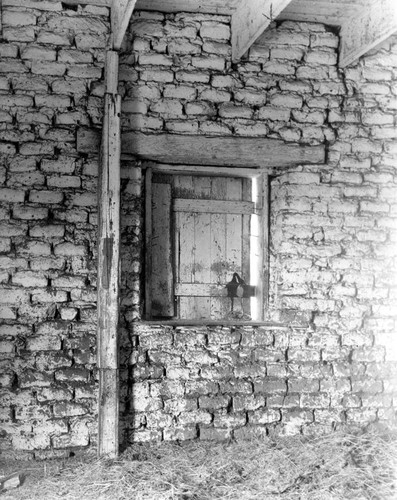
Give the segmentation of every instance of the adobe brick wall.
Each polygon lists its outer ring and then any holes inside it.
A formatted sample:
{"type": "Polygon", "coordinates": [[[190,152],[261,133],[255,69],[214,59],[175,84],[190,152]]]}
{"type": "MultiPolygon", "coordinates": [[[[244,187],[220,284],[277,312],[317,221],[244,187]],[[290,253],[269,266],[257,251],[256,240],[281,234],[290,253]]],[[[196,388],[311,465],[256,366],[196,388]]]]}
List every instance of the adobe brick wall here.
{"type": "MultiPolygon", "coordinates": [[[[266,36],[266,46],[252,48],[247,59],[237,64],[231,64],[229,17],[188,14],[167,15],[141,12],[135,14],[122,56],[122,75],[124,129],[154,133],[251,136],[281,139],[289,143],[326,145],[327,159],[325,165],[302,165],[290,170],[271,171],[270,304],[268,318],[291,326],[283,330],[230,327],[179,328],[139,325],[139,279],[123,281],[125,301],[122,332],[127,345],[122,354],[122,409],[125,441],[155,439],[222,439],[260,433],[322,433],[344,424],[365,425],[371,422],[395,423],[397,378],[396,303],[397,271],[396,267],[397,203],[396,181],[397,37],[392,38],[353,67],[341,71],[336,68],[338,37],[322,25],[288,22],[273,26],[266,36]]],[[[124,202],[127,213],[140,209],[138,178],[132,183],[137,193],[124,202]]],[[[142,237],[137,219],[129,232],[139,248],[142,237]]],[[[127,273],[131,268],[131,254],[122,263],[127,273]]],[[[129,219],[124,219],[124,233],[128,241],[129,219]]]]}
{"type": "MultiPolygon", "coordinates": [[[[269,319],[293,325],[284,329],[148,327],[139,323],[142,308],[143,190],[140,163],[124,158],[122,168],[122,288],[120,326],[122,441],[198,437],[206,439],[266,432],[286,433],[327,431],[343,422],[363,425],[371,421],[394,422],[395,414],[397,356],[395,344],[396,298],[396,180],[397,38],[393,38],[353,67],[339,72],[336,66],[337,36],[322,25],[285,22],[269,30],[266,47],[253,47],[247,60],[233,66],[230,51],[230,18],[223,16],[147,13],[136,13],[123,47],[120,72],[124,130],[163,133],[269,137],[302,144],[326,144],[327,164],[295,167],[294,171],[273,171],[271,181],[271,285],[269,319]]],[[[0,445],[5,456],[60,456],[96,445],[96,378],[95,368],[96,260],[98,141],[102,117],[103,59],[109,28],[109,10],[91,6],[65,8],[60,2],[27,0],[22,9],[15,0],[3,0],[2,41],[0,45],[0,364],[2,386],[0,394],[0,445]]]]}
{"type": "Polygon", "coordinates": [[[82,126],[101,130],[104,49],[109,31],[109,10],[91,6],[67,8],[58,1],[27,0],[21,8],[21,2],[4,0],[0,48],[0,364],[0,449],[5,456],[34,457],[65,456],[70,450],[83,449],[95,444],[97,407],[96,396],[97,380],[95,367],[96,319],[96,274],[97,188],[98,162],[97,155],[80,154],[77,150],[77,132],[82,126]]]}

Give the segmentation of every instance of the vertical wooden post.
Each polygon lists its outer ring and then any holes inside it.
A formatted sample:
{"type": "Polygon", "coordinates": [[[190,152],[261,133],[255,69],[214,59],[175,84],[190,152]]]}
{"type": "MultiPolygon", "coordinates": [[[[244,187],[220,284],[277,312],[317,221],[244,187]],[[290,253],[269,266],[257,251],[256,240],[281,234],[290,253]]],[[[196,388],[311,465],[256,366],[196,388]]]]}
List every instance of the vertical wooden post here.
{"type": "Polygon", "coordinates": [[[268,311],[269,303],[269,179],[268,174],[264,173],[261,177],[262,210],[260,224],[261,230],[262,258],[262,271],[263,275],[262,298],[262,310],[261,319],[267,318],[269,313],[268,311]]]}
{"type": "Polygon", "coordinates": [[[118,456],[119,440],[118,434],[119,404],[118,341],[119,293],[119,259],[120,237],[120,150],[121,146],[120,129],[121,97],[117,94],[118,76],[118,53],[109,49],[106,53],[105,70],[105,80],[106,84],[99,182],[99,205],[98,266],[98,315],[97,338],[97,363],[99,371],[98,424],[98,455],[113,457],[118,456]]]}

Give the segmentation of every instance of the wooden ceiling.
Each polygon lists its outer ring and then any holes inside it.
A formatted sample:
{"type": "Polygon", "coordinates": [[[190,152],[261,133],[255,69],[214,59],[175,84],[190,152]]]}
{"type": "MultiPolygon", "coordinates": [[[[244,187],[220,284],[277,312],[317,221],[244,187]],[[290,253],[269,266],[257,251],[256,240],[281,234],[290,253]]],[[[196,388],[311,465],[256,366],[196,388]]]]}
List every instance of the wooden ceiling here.
{"type": "Polygon", "coordinates": [[[133,9],[166,12],[189,12],[231,15],[232,51],[233,61],[238,61],[266,29],[272,20],[286,20],[321,23],[340,28],[340,41],[339,66],[344,67],[354,62],[363,54],[375,47],[397,31],[397,0],[64,0],[64,3],[89,3],[109,6],[112,10],[112,31],[117,40],[113,47],[118,50],[133,9]]]}
{"type": "MultiPolygon", "coordinates": [[[[361,8],[371,2],[369,0],[293,0],[282,11],[277,18],[281,20],[291,20],[322,23],[334,26],[340,26],[346,18],[359,12],[361,8]]],[[[243,0],[137,0],[135,9],[140,10],[151,10],[165,12],[197,12],[230,15],[234,13],[243,0]]]]}

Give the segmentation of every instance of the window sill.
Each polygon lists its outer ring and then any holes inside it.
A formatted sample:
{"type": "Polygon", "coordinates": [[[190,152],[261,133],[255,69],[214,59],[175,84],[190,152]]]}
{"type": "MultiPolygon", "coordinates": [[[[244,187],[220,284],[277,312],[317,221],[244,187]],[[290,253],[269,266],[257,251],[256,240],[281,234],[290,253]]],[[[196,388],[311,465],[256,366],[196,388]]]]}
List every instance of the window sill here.
{"type": "MultiPolygon", "coordinates": [[[[255,326],[266,327],[270,329],[289,329],[291,325],[284,323],[280,323],[268,321],[221,320],[194,320],[172,319],[170,320],[142,320],[138,322],[140,324],[157,326],[161,325],[166,326],[196,327],[203,326],[255,326]]],[[[304,327],[304,325],[297,325],[298,329],[304,327]]]]}

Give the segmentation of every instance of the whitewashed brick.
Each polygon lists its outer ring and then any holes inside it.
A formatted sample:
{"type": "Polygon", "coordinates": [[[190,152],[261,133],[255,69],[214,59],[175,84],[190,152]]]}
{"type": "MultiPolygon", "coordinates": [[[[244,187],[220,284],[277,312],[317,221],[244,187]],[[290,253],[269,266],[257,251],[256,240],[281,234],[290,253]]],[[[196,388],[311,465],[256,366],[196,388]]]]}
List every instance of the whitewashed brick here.
{"type": "Polygon", "coordinates": [[[203,22],[200,29],[200,36],[203,38],[207,38],[217,40],[230,40],[230,26],[212,22],[203,22]]]}
{"type": "Polygon", "coordinates": [[[196,56],[192,58],[192,63],[193,67],[198,68],[204,70],[212,70],[223,71],[225,66],[225,59],[220,57],[213,57],[215,56],[210,57],[196,56]]]}
{"type": "Polygon", "coordinates": [[[253,110],[247,106],[239,106],[231,103],[222,104],[219,108],[219,116],[226,118],[251,118],[253,114],[253,110]]]}

